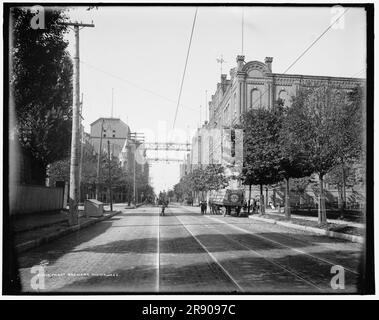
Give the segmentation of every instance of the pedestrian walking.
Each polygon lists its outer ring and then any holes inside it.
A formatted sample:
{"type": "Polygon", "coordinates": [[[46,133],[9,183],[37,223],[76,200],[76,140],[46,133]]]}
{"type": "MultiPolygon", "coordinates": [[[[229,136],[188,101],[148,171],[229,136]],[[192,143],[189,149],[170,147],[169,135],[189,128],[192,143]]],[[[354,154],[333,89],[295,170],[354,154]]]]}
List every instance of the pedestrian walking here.
{"type": "Polygon", "coordinates": [[[257,206],[256,199],[253,199],[252,208],[252,214],[255,214],[257,209],[257,206]]]}
{"type": "Polygon", "coordinates": [[[200,201],[200,204],[201,214],[204,214],[204,202],[202,201],[200,201]]]}

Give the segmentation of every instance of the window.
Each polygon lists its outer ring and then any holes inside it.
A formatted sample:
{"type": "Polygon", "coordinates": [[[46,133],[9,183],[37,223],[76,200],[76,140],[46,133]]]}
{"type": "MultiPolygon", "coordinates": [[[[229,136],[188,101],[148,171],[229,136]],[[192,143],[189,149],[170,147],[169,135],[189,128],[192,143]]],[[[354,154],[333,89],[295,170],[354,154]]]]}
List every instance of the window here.
{"type": "Polygon", "coordinates": [[[234,115],[236,115],[237,111],[237,102],[236,93],[234,93],[234,115]]]}
{"type": "Polygon", "coordinates": [[[234,157],[235,157],[235,131],[233,128],[231,131],[231,156],[234,157]]]}
{"type": "Polygon", "coordinates": [[[111,135],[114,137],[112,138],[115,138],[115,134],[111,135]]]}
{"type": "Polygon", "coordinates": [[[229,103],[224,110],[224,125],[229,125],[229,103]]]}
{"type": "Polygon", "coordinates": [[[103,134],[103,137],[106,137],[106,134],[103,134]]]}
{"type": "Polygon", "coordinates": [[[255,88],[250,91],[250,108],[253,109],[257,109],[261,107],[261,95],[259,90],[255,88]]]}
{"type": "Polygon", "coordinates": [[[286,91],[287,90],[282,89],[279,93],[279,97],[278,98],[282,100],[284,105],[286,105],[286,101],[288,100],[288,95],[286,91]]]}

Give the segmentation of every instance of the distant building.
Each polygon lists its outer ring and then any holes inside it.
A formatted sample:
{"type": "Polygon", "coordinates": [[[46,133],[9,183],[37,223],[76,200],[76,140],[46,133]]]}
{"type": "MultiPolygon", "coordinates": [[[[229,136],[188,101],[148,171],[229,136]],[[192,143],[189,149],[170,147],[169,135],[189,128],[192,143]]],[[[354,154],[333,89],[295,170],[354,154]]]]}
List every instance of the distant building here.
{"type": "Polygon", "coordinates": [[[180,163],[180,178],[184,177],[186,175],[190,172],[191,172],[191,157],[190,153],[187,153],[184,157],[183,163],[180,163]]]}
{"type": "MultiPolygon", "coordinates": [[[[102,145],[102,153],[108,153],[108,140],[110,144],[110,152],[114,157],[118,158],[126,176],[133,177],[135,168],[136,176],[137,195],[140,199],[140,195],[138,195],[138,189],[149,183],[149,166],[146,160],[145,150],[141,144],[135,141],[130,138],[130,127],[119,118],[100,118],[91,123],[90,142],[97,154],[99,150],[100,140],[102,145]],[[134,146],[136,146],[136,161],[135,166],[133,165],[134,159],[134,146]]],[[[113,197],[115,201],[126,201],[126,195],[122,192],[114,192],[113,197]]],[[[107,199],[108,195],[106,189],[101,196],[102,199],[107,199]]]]}
{"type": "Polygon", "coordinates": [[[146,151],[143,144],[139,142],[129,138],[125,140],[125,141],[120,153],[118,155],[120,163],[122,167],[126,173],[133,173],[134,169],[134,160],[136,160],[136,172],[140,172],[148,176],[143,178],[148,182],[148,177],[149,168],[146,156],[146,151]]]}
{"type": "Polygon", "coordinates": [[[100,140],[102,140],[102,148],[103,152],[107,152],[108,144],[107,146],[109,140],[110,144],[110,151],[113,156],[118,157],[130,133],[130,127],[121,120],[117,118],[100,118],[89,125],[91,126],[90,133],[90,139],[95,151],[98,152],[100,143],[100,140]]]}

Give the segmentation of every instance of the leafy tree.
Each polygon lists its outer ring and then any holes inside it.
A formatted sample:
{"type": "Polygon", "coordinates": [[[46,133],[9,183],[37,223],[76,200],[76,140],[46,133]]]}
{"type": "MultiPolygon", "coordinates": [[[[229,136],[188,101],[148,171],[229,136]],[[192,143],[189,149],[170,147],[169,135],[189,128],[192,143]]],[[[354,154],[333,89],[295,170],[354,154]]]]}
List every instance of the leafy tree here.
{"type": "Polygon", "coordinates": [[[244,132],[244,150],[243,154],[244,158],[241,176],[243,183],[247,185],[260,185],[260,204],[261,214],[265,214],[264,206],[263,185],[273,184],[277,182],[281,179],[280,174],[280,161],[278,141],[279,131],[279,123],[277,114],[267,109],[260,108],[250,110],[243,115],[242,124],[244,132]]]}
{"type": "Polygon", "coordinates": [[[208,166],[196,168],[191,172],[181,178],[180,182],[174,186],[173,191],[178,199],[191,199],[193,193],[198,193],[204,199],[204,193],[211,190],[216,190],[224,188],[228,185],[228,178],[224,174],[224,167],[219,164],[209,164],[208,166]]]}
{"type": "Polygon", "coordinates": [[[45,29],[33,29],[30,22],[34,15],[29,8],[13,8],[11,12],[12,34],[12,40],[11,51],[12,63],[10,84],[15,111],[16,123],[16,132],[23,151],[31,156],[33,160],[32,182],[43,184],[46,176],[46,168],[48,164],[67,157],[71,140],[72,98],[72,63],[67,50],[68,43],[64,38],[68,26],[57,24],[66,19],[63,11],[55,9],[45,10],[45,29]]]}
{"type": "Polygon", "coordinates": [[[338,185],[341,202],[341,218],[343,216],[346,205],[346,188],[351,182],[349,179],[350,168],[362,156],[363,134],[364,130],[363,123],[362,111],[363,91],[359,86],[350,92],[340,92],[338,98],[338,103],[336,103],[336,112],[339,120],[336,124],[335,138],[336,140],[336,153],[338,156],[338,164],[328,175],[331,181],[338,185]]]}
{"type": "Polygon", "coordinates": [[[205,170],[201,168],[196,168],[191,172],[189,176],[190,186],[193,192],[197,193],[203,197],[204,197],[204,192],[207,191],[207,178],[205,172],[205,170]]]}
{"type": "Polygon", "coordinates": [[[48,171],[49,182],[50,186],[54,186],[56,181],[68,181],[69,177],[70,166],[70,162],[69,158],[65,158],[65,159],[60,160],[53,162],[55,163],[50,164],[48,171]]]}
{"type": "Polygon", "coordinates": [[[312,181],[310,177],[303,177],[301,178],[296,178],[292,179],[291,184],[291,190],[300,195],[300,205],[302,205],[305,194],[306,191],[311,182],[312,181]]]}
{"type": "Polygon", "coordinates": [[[285,181],[285,215],[287,219],[291,219],[290,190],[290,178],[303,178],[312,174],[312,167],[308,163],[306,153],[300,148],[296,149],[292,148],[290,142],[288,147],[289,138],[287,135],[287,130],[283,126],[285,118],[287,115],[288,108],[284,108],[284,103],[280,98],[275,108],[273,111],[276,117],[276,127],[278,131],[278,146],[279,168],[279,174],[285,181]]]}
{"type": "Polygon", "coordinates": [[[152,186],[148,184],[141,186],[138,191],[140,195],[141,193],[142,202],[146,202],[145,201],[152,203],[154,202],[155,196],[154,190],[152,186]]]}
{"type": "Polygon", "coordinates": [[[305,155],[308,164],[313,172],[317,173],[319,180],[319,206],[318,221],[320,225],[327,223],[325,202],[324,185],[324,177],[330,170],[340,163],[342,154],[341,139],[347,134],[343,124],[352,116],[345,112],[347,107],[345,98],[343,94],[336,95],[330,87],[319,87],[302,89],[297,96],[293,98],[293,104],[288,110],[284,123],[283,135],[287,137],[286,144],[286,149],[288,154],[297,153],[299,149],[305,155]],[[346,114],[342,118],[341,114],[346,114]]]}
{"type": "Polygon", "coordinates": [[[174,191],[170,189],[169,191],[168,189],[167,195],[171,202],[172,200],[173,199],[175,195],[174,191]]]}
{"type": "Polygon", "coordinates": [[[205,187],[206,191],[215,190],[217,190],[225,188],[228,184],[229,179],[224,175],[224,167],[220,164],[208,164],[204,170],[205,182],[205,187]]]}
{"type": "Polygon", "coordinates": [[[187,199],[192,199],[192,192],[193,192],[192,188],[192,184],[190,180],[190,174],[187,174],[180,179],[179,183],[175,184],[173,188],[177,198],[180,199],[184,200],[187,199]]]}

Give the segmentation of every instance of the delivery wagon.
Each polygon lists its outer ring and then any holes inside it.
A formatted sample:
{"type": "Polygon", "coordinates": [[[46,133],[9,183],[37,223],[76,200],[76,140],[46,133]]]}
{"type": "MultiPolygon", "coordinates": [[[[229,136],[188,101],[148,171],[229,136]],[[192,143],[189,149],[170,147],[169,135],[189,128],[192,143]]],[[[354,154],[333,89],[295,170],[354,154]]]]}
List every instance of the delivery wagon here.
{"type": "Polygon", "coordinates": [[[219,214],[235,216],[240,216],[241,210],[244,203],[244,191],[240,189],[223,189],[221,190],[213,191],[210,196],[209,199],[210,210],[212,214],[219,214]]]}

